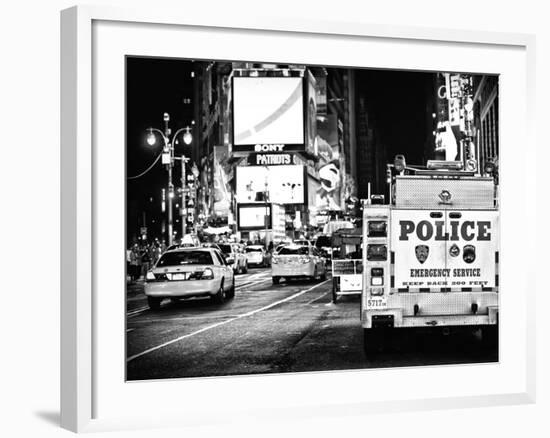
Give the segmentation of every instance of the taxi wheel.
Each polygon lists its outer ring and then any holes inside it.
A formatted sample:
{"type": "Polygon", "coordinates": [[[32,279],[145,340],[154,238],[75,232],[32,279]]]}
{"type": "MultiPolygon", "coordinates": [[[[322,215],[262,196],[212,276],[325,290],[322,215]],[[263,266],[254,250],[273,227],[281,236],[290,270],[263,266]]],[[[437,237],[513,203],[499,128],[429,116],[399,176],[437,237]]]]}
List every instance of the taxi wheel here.
{"type": "Polygon", "coordinates": [[[338,297],[337,291],[337,287],[336,278],[333,277],[332,288],[332,303],[336,304],[338,297]]]}
{"type": "Polygon", "coordinates": [[[280,283],[280,278],[278,277],[272,277],[272,282],[275,286],[276,285],[280,283]]]}
{"type": "Polygon", "coordinates": [[[148,303],[149,308],[152,310],[159,310],[161,306],[161,303],[162,299],[157,297],[147,297],[148,303]]]}
{"type": "Polygon", "coordinates": [[[225,291],[223,285],[223,279],[220,286],[220,287],[218,291],[215,295],[211,296],[211,298],[214,303],[221,304],[225,301],[226,296],[225,291]]]}
{"type": "Polygon", "coordinates": [[[231,288],[227,293],[226,296],[229,300],[230,299],[234,298],[235,294],[235,280],[233,277],[233,280],[231,288]]]}
{"type": "Polygon", "coordinates": [[[318,276],[317,267],[315,267],[313,274],[313,276],[311,278],[312,281],[316,281],[318,276]]]}

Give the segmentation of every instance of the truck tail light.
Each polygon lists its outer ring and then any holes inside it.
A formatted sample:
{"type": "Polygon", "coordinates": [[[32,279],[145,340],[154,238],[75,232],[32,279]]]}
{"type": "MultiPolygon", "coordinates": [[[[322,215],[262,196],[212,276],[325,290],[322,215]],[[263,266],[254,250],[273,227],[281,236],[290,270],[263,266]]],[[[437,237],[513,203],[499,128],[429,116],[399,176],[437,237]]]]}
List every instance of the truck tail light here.
{"type": "Polygon", "coordinates": [[[279,261],[278,257],[274,256],[272,258],[272,264],[278,264],[279,262],[279,261]]]}
{"type": "Polygon", "coordinates": [[[383,268],[371,268],[371,285],[374,286],[383,286],[384,282],[383,275],[383,268]]]}
{"type": "Polygon", "coordinates": [[[309,258],[311,257],[302,257],[301,259],[300,257],[300,262],[304,264],[307,263],[309,263],[311,259],[309,258]]]}
{"type": "Polygon", "coordinates": [[[367,234],[368,237],[386,237],[387,235],[387,222],[385,221],[369,221],[368,223],[367,234]]]}
{"type": "Polygon", "coordinates": [[[384,244],[368,244],[367,247],[367,260],[372,261],[383,261],[387,260],[387,246],[384,244]]]}
{"type": "Polygon", "coordinates": [[[370,289],[370,295],[373,296],[382,296],[384,293],[384,289],[381,287],[374,287],[370,289]]]}

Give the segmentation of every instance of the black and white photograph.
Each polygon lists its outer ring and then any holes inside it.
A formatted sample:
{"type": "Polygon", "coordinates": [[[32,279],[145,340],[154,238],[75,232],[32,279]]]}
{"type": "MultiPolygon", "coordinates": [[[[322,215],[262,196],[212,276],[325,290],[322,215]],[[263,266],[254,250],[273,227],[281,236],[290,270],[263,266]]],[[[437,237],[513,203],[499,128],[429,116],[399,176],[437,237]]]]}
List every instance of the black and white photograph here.
{"type": "Polygon", "coordinates": [[[126,254],[126,312],[126,377],[128,381],[283,373],[318,372],[499,362],[499,258],[500,254],[499,159],[499,75],[462,72],[398,70],[322,65],[126,56],[126,144],[126,254]]]}

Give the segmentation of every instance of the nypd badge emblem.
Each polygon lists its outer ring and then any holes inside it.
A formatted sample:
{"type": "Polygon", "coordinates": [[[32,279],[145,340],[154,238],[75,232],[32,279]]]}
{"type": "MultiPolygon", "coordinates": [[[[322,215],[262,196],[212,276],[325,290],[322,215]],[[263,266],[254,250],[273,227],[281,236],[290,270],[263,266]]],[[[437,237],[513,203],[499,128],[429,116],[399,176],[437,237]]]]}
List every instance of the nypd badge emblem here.
{"type": "Polygon", "coordinates": [[[475,246],[471,245],[465,245],[463,251],[463,260],[467,263],[472,263],[475,261],[476,257],[475,246]]]}
{"type": "Polygon", "coordinates": [[[426,245],[417,245],[415,248],[415,252],[417,260],[422,264],[426,261],[429,255],[429,247],[426,245]]]}
{"type": "Polygon", "coordinates": [[[454,244],[450,247],[449,252],[450,256],[455,257],[457,257],[460,253],[460,249],[457,244],[454,244]]]}
{"type": "Polygon", "coordinates": [[[450,192],[447,190],[442,190],[438,196],[441,204],[451,204],[451,200],[452,196],[450,192]]]}

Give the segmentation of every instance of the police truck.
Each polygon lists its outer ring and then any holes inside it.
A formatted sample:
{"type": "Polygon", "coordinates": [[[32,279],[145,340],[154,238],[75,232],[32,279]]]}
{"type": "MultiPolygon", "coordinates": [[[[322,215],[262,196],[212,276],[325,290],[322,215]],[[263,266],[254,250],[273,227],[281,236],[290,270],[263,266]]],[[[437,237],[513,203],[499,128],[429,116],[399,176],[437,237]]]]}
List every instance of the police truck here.
{"type": "Polygon", "coordinates": [[[367,352],[378,351],[388,344],[393,334],[408,328],[441,328],[445,334],[457,328],[481,329],[482,339],[493,344],[498,337],[499,273],[499,215],[497,189],[495,182],[494,166],[487,166],[488,171],[481,174],[463,170],[461,161],[429,161],[425,167],[406,167],[404,156],[397,156],[393,165],[388,165],[388,203],[383,195],[374,195],[363,203],[363,284],[361,300],[361,321],[364,333],[364,347],[367,352]]]}

